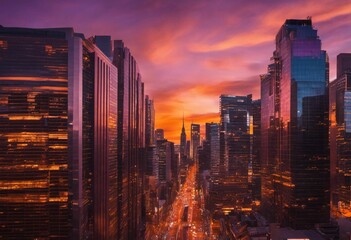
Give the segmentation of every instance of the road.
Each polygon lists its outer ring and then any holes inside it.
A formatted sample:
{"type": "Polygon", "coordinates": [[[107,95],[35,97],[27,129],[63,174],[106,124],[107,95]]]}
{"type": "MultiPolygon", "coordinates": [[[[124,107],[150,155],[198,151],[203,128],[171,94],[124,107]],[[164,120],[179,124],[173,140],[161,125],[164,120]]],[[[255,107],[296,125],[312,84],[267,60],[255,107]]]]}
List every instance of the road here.
{"type": "Polygon", "coordinates": [[[176,198],[169,210],[166,220],[161,222],[159,226],[158,234],[162,240],[186,240],[209,239],[206,229],[208,225],[204,220],[203,213],[203,206],[204,208],[203,197],[200,191],[195,190],[196,182],[196,165],[189,167],[187,177],[185,183],[181,186],[176,198]],[[188,205],[189,208],[187,221],[183,221],[182,216],[183,216],[184,206],[188,205]]]}

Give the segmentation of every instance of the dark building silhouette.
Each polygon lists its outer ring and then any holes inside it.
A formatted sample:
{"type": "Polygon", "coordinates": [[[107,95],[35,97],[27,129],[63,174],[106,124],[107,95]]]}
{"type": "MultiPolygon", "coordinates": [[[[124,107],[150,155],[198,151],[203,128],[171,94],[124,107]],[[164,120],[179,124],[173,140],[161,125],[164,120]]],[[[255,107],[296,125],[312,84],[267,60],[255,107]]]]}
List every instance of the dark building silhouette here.
{"type": "Polygon", "coordinates": [[[1,226],[0,238],[9,239],[116,239],[117,213],[117,70],[99,48],[81,34],[74,33],[73,29],[48,29],[42,30],[18,28],[6,28],[0,27],[0,110],[1,114],[0,121],[0,157],[1,161],[0,176],[0,207],[1,211],[0,222],[1,226]]]}
{"type": "Polygon", "coordinates": [[[184,125],[184,115],[183,117],[183,122],[182,129],[180,137],[180,158],[181,164],[185,164],[187,159],[187,146],[186,133],[184,125]]]}
{"type": "Polygon", "coordinates": [[[190,153],[190,157],[193,161],[197,161],[197,150],[200,145],[200,125],[198,124],[193,124],[192,122],[191,126],[191,130],[190,153]]]}
{"type": "Polygon", "coordinates": [[[201,147],[198,149],[198,153],[199,171],[200,173],[206,170],[210,170],[210,160],[211,162],[210,153],[210,145],[209,141],[205,140],[204,140],[201,147]]]}
{"type": "Polygon", "coordinates": [[[162,129],[156,129],[155,132],[155,140],[164,140],[165,139],[164,134],[164,130],[162,129]]]}
{"type": "Polygon", "coordinates": [[[330,83],[329,102],[330,134],[331,175],[331,192],[332,214],[335,216],[339,214],[345,216],[349,216],[351,213],[351,54],[342,53],[337,56],[337,61],[338,77],[334,81],[330,83]]]}
{"type": "Polygon", "coordinates": [[[261,198],[261,163],[260,165],[261,157],[260,153],[261,151],[261,100],[254,100],[253,99],[251,108],[252,122],[252,129],[253,131],[251,147],[252,147],[252,163],[251,167],[252,171],[252,177],[250,189],[251,189],[252,195],[253,200],[260,200],[261,198]]]}
{"type": "Polygon", "coordinates": [[[268,68],[268,74],[261,76],[261,94],[262,108],[261,112],[262,156],[261,166],[263,171],[262,182],[262,209],[267,217],[271,220],[296,229],[305,229],[312,228],[317,223],[329,222],[329,191],[330,187],[329,180],[329,172],[328,117],[328,85],[329,65],[326,52],[321,50],[321,41],[312,25],[312,19],[306,20],[287,20],[276,35],[276,49],[273,54],[272,63],[268,68]]]}
{"type": "Polygon", "coordinates": [[[351,72],[351,53],[342,53],[337,56],[337,78],[338,78],[342,75],[346,73],[347,73],[351,72]]]}

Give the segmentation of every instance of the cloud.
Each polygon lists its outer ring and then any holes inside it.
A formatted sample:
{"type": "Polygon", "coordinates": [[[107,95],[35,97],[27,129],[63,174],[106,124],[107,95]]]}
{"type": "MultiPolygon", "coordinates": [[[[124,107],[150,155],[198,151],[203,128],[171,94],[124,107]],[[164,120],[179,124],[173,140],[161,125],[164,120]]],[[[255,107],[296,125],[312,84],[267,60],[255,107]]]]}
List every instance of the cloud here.
{"type": "Polygon", "coordinates": [[[253,76],[244,80],[230,81],[222,81],[216,84],[208,85],[199,85],[195,87],[195,91],[200,94],[205,95],[212,97],[218,96],[222,94],[237,95],[243,95],[254,94],[256,98],[259,98],[259,85],[260,83],[259,76],[253,76]]]}
{"type": "Polygon", "coordinates": [[[255,31],[253,32],[249,32],[241,34],[235,34],[227,39],[214,43],[196,43],[189,46],[189,50],[195,52],[205,52],[220,51],[227,50],[232,48],[245,47],[250,47],[264,43],[271,42],[272,40],[271,34],[268,34],[264,32],[260,31],[255,31]]]}

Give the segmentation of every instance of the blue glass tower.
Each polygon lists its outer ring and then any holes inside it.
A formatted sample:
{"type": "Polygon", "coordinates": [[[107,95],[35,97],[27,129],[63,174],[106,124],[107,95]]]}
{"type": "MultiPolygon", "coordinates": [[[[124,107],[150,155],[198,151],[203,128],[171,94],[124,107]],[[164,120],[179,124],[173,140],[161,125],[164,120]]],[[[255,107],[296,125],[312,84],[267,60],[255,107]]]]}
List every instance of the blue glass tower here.
{"type": "Polygon", "coordinates": [[[329,222],[329,172],[330,161],[329,156],[328,133],[328,86],[329,66],[326,52],[321,49],[321,41],[312,25],[312,19],[305,20],[287,20],[276,35],[276,49],[273,56],[274,61],[269,68],[269,74],[262,77],[262,103],[270,103],[266,105],[262,104],[262,136],[266,139],[262,139],[263,155],[262,167],[264,172],[262,188],[264,208],[270,209],[268,214],[273,220],[296,229],[307,229],[312,227],[317,223],[329,222]],[[269,147],[275,151],[263,149],[269,147]]]}

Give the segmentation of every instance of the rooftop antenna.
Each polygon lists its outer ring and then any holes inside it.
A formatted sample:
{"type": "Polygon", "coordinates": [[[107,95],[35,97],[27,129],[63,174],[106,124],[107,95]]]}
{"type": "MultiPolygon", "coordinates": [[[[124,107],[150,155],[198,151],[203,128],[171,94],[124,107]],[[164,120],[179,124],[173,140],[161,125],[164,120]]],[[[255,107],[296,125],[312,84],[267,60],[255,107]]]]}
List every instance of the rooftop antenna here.
{"type": "Polygon", "coordinates": [[[184,109],[183,111],[183,127],[181,128],[185,129],[184,124],[184,109]]]}

